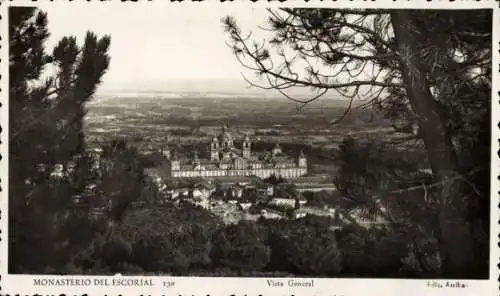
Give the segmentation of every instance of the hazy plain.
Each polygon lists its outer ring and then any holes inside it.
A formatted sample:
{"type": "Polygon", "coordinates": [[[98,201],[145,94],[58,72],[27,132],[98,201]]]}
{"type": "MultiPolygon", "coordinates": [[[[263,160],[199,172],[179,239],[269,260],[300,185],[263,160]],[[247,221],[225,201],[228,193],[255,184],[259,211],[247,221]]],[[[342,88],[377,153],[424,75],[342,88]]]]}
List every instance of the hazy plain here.
{"type": "MultiPolygon", "coordinates": [[[[338,124],[332,125],[330,122],[344,113],[348,101],[325,97],[306,105],[301,105],[281,97],[272,97],[226,93],[157,93],[125,93],[112,96],[99,96],[87,106],[86,131],[89,143],[98,143],[114,138],[126,138],[129,142],[141,147],[162,148],[176,146],[195,146],[204,147],[220,130],[222,125],[229,126],[237,140],[247,134],[251,135],[255,148],[264,148],[269,144],[279,143],[290,150],[303,150],[317,158],[315,162],[319,171],[324,171],[320,167],[328,160],[331,153],[346,136],[363,139],[374,137],[383,138],[391,133],[391,128],[378,112],[370,110],[355,110],[338,124]]],[[[199,151],[203,154],[207,151],[199,151]]]]}

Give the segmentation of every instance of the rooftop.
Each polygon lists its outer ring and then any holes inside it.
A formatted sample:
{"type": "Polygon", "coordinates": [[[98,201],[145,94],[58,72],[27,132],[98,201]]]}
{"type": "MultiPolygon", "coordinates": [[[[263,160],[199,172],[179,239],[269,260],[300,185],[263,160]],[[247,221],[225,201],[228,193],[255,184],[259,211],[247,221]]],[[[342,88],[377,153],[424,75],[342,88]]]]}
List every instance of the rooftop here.
{"type": "Polygon", "coordinates": [[[315,175],[305,176],[299,177],[293,180],[293,183],[297,185],[302,184],[333,184],[333,178],[329,175],[325,174],[321,174],[323,175],[315,175]]]}
{"type": "Polygon", "coordinates": [[[224,183],[236,183],[241,182],[239,183],[244,183],[248,182],[248,183],[252,182],[256,182],[260,180],[258,177],[254,176],[222,176],[221,177],[217,177],[213,178],[218,180],[217,181],[224,183]]]}

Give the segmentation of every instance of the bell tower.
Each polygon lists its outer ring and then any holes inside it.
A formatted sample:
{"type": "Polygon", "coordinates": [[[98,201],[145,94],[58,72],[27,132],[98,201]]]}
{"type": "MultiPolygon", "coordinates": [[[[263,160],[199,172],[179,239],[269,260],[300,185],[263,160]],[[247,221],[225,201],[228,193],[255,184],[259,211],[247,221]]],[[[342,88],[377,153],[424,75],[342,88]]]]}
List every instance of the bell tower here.
{"type": "Polygon", "coordinates": [[[216,136],[215,138],[215,135],[210,145],[210,149],[211,161],[219,161],[219,142],[216,136]]]}
{"type": "Polygon", "coordinates": [[[251,150],[251,142],[249,138],[248,134],[247,134],[243,142],[243,157],[248,158],[250,158],[251,150]]]}
{"type": "Polygon", "coordinates": [[[200,161],[198,154],[198,151],[195,150],[194,153],[193,162],[193,166],[195,169],[199,169],[201,164],[200,161]]]}

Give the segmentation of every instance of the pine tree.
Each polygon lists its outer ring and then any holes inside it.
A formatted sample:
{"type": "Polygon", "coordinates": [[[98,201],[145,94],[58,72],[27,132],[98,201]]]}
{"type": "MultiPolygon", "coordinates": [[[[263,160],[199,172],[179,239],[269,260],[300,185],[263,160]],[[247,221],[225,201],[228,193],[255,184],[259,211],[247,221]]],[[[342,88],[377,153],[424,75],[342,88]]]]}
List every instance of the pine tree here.
{"type": "Polygon", "coordinates": [[[46,51],[44,44],[49,35],[46,14],[34,8],[22,7],[10,7],[9,12],[9,22],[10,50],[9,63],[10,84],[9,91],[10,99],[9,180],[10,232],[10,251],[9,268],[11,272],[43,272],[66,264],[68,259],[82,241],[85,234],[92,232],[91,225],[76,222],[86,220],[84,212],[74,209],[72,198],[81,194],[88,183],[89,160],[85,154],[82,127],[85,110],[84,103],[90,100],[109,64],[108,50],[110,43],[110,37],[97,38],[93,33],[88,32],[82,47],[77,46],[76,37],[65,37],[60,40],[50,54],[46,51]],[[78,225],[78,236],[71,229],[70,225],[78,225]],[[52,70],[56,70],[54,75],[46,75],[52,70]],[[37,246],[37,253],[32,252],[33,246],[37,246]]]}
{"type": "MultiPolygon", "coordinates": [[[[285,8],[277,10],[269,10],[269,31],[273,32],[272,47],[255,40],[252,34],[244,34],[233,17],[228,17],[223,20],[234,53],[242,65],[261,77],[261,81],[248,82],[255,86],[279,91],[285,97],[300,104],[307,104],[333,92],[347,99],[346,110],[340,118],[331,121],[336,124],[354,109],[353,101],[360,98],[364,101],[357,107],[379,106],[393,122],[396,131],[409,133],[408,138],[418,141],[425,148],[427,161],[436,182],[440,182],[438,221],[434,228],[439,237],[439,251],[442,261],[441,272],[444,277],[477,276],[477,258],[482,257],[489,240],[482,238],[481,247],[475,246],[474,234],[477,229],[471,223],[471,217],[477,217],[479,212],[485,213],[488,205],[489,192],[465,193],[473,180],[470,173],[483,173],[488,166],[488,159],[460,159],[462,153],[456,146],[462,146],[465,138],[471,139],[469,132],[476,133],[490,124],[476,119],[487,117],[490,103],[492,19],[491,10],[457,11],[425,11],[369,9],[332,9],[285,8]],[[290,90],[299,88],[313,90],[308,98],[294,96],[290,90]],[[464,175],[465,167],[474,168],[464,175]],[[472,212],[470,204],[477,204],[472,212]]],[[[490,146],[485,136],[482,143],[467,143],[471,145],[485,148],[490,146]]],[[[489,236],[485,226],[484,237],[489,236]]]]}

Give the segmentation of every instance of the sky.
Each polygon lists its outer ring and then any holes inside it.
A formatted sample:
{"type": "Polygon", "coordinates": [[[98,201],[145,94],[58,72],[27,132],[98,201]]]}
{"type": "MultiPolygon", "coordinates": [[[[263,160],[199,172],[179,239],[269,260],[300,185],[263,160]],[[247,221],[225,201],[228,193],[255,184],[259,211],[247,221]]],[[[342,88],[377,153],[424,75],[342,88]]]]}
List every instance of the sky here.
{"type": "MultiPolygon", "coordinates": [[[[53,5],[41,8],[48,14],[50,37],[47,44],[48,51],[64,36],[74,35],[82,45],[86,31],[90,30],[100,36],[107,34],[111,35],[111,45],[110,49],[111,63],[100,87],[99,92],[128,91],[249,91],[241,75],[243,69],[236,59],[227,45],[228,37],[223,28],[221,18],[229,14],[235,17],[242,28],[246,30],[261,31],[256,27],[266,24],[267,12],[261,8],[209,6],[202,9],[192,6],[179,5],[152,9],[148,6],[123,6],[97,5],[88,10],[76,5],[62,6],[53,5]]],[[[264,39],[266,33],[255,33],[264,39]]]]}

